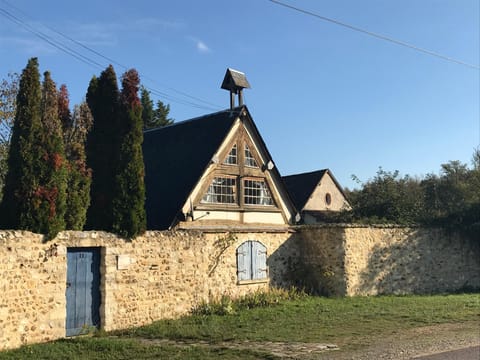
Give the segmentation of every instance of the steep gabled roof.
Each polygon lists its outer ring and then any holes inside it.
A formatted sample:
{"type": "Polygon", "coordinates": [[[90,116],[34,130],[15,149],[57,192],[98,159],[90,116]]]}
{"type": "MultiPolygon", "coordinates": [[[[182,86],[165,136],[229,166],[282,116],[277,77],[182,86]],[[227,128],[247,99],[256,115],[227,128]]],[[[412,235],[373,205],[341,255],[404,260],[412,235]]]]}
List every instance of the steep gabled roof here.
{"type": "Polygon", "coordinates": [[[306,173],[295,174],[287,176],[283,176],[282,178],[288,191],[297,210],[301,211],[324,175],[329,169],[320,170],[306,173]]]}
{"type": "Polygon", "coordinates": [[[282,177],[286,187],[296,208],[300,211],[303,209],[316,187],[327,172],[345,199],[348,199],[342,187],[328,168],[316,171],[291,175],[282,177]]]}
{"type": "Polygon", "coordinates": [[[165,127],[144,132],[143,152],[145,165],[145,174],[147,225],[147,229],[166,229],[173,225],[179,211],[187,199],[191,191],[199,180],[209,164],[213,156],[231,129],[235,121],[240,115],[244,107],[239,107],[232,109],[226,110],[181,122],[165,127]]]}

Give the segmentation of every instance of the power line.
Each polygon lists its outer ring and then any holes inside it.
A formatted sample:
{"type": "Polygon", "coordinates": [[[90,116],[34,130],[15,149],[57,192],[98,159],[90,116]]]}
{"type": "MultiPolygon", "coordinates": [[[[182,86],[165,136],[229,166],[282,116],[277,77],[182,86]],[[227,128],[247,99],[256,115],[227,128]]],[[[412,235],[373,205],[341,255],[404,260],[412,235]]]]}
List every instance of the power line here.
{"type": "MultiPolygon", "coordinates": [[[[77,59],[88,65],[103,69],[103,65],[56,40],[28,24],[24,21],[4,9],[0,8],[0,14],[56,48],[77,59]]],[[[164,98],[170,101],[184,105],[209,110],[217,110],[221,108],[220,106],[171,87],[167,87],[167,89],[190,99],[206,104],[206,105],[199,104],[195,102],[179,98],[153,88],[149,86],[145,86],[151,93],[164,98]]],[[[127,71],[128,67],[110,58],[53,28],[49,26],[42,24],[44,27],[90,52],[100,57],[109,62],[117,65],[127,71]]],[[[31,19],[31,17],[20,9],[5,0],[0,0],[23,15],[31,19]]],[[[154,83],[158,83],[156,80],[147,76],[141,76],[145,79],[147,79],[154,83]]]]}
{"type": "MultiPolygon", "coordinates": [[[[106,56],[99,52],[89,47],[77,40],[63,33],[48,25],[42,24],[45,27],[51,31],[72,42],[90,52],[110,62],[111,63],[119,66],[125,70],[129,69],[127,66],[122,64],[111,58],[106,56]]],[[[186,97],[217,107],[220,107],[217,105],[186,93],[171,87],[167,87],[168,89],[186,97]]],[[[2,1],[13,8],[26,17],[30,18],[30,16],[17,7],[11,4],[7,0],[2,0],[2,1]]],[[[158,84],[156,80],[144,75],[142,77],[151,81],[158,84]]]]}
{"type": "Polygon", "coordinates": [[[0,15],[3,15],[4,17],[22,27],[29,32],[33,34],[57,49],[67,54],[76,58],[86,64],[90,66],[102,68],[102,65],[77,52],[77,51],[59,43],[47,35],[41,32],[36,30],[32,27],[23,21],[6,10],[0,7],[0,15]]]}
{"type": "Polygon", "coordinates": [[[325,21],[371,36],[389,42],[421,52],[444,60],[462,65],[471,68],[476,69],[480,69],[480,67],[477,65],[470,64],[454,58],[446,56],[436,52],[427,49],[421,48],[406,42],[402,41],[377,33],[366,30],[337,20],[320,15],[311,11],[305,10],[283,2],[276,0],[267,0],[274,4],[279,5],[284,7],[319,19],[325,21]]]}

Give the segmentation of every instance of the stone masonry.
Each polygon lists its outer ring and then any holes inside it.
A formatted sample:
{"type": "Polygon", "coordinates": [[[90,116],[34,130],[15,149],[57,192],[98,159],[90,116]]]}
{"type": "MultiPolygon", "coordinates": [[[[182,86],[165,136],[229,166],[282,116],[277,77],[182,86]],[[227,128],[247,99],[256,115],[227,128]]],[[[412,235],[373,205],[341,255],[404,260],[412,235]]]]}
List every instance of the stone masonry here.
{"type": "Polygon", "coordinates": [[[0,231],[0,350],[65,337],[67,249],[78,247],[98,247],[101,253],[100,268],[100,290],[101,296],[100,315],[102,328],[108,331],[147,324],[159,319],[174,318],[187,313],[197,303],[224,295],[236,297],[261,289],[267,290],[270,286],[283,287],[299,284],[315,292],[336,296],[387,294],[428,293],[480,287],[480,246],[454,235],[449,235],[439,230],[384,227],[319,226],[267,232],[239,231],[228,233],[217,231],[179,231],[151,232],[132,240],[126,240],[104,232],[61,232],[55,239],[43,243],[43,236],[25,231],[0,231]],[[247,240],[260,241],[267,249],[268,281],[237,283],[236,248],[247,240]]]}
{"type": "Polygon", "coordinates": [[[448,233],[440,229],[413,228],[383,225],[375,226],[333,226],[306,227],[299,229],[299,244],[308,276],[306,286],[319,293],[336,296],[344,296],[390,294],[426,294],[480,289],[480,241],[473,239],[467,239],[456,234],[448,233]]]}
{"type": "Polygon", "coordinates": [[[278,233],[240,233],[236,234],[188,232],[148,232],[143,236],[130,241],[102,232],[62,232],[55,239],[43,244],[43,236],[24,231],[1,231],[0,236],[0,290],[2,294],[0,301],[0,350],[17,347],[24,344],[48,341],[65,337],[66,303],[65,295],[67,266],[66,256],[68,247],[101,247],[100,282],[101,301],[100,312],[102,328],[111,330],[143,325],[159,319],[177,317],[186,313],[198,302],[226,294],[235,297],[260,289],[268,289],[268,285],[287,286],[284,280],[289,258],[298,256],[293,242],[288,239],[295,235],[287,231],[278,233]],[[258,240],[268,248],[269,281],[237,285],[236,258],[235,249],[245,240],[258,240]]]}

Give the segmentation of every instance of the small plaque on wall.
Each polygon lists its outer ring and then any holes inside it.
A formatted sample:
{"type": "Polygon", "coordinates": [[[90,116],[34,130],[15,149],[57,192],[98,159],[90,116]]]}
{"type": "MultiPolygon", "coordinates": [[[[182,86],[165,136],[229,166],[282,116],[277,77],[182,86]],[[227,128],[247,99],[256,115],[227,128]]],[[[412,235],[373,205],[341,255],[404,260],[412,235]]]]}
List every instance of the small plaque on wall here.
{"type": "Polygon", "coordinates": [[[128,268],[134,261],[130,256],[126,255],[117,255],[117,270],[123,270],[128,269],[128,268]]]}

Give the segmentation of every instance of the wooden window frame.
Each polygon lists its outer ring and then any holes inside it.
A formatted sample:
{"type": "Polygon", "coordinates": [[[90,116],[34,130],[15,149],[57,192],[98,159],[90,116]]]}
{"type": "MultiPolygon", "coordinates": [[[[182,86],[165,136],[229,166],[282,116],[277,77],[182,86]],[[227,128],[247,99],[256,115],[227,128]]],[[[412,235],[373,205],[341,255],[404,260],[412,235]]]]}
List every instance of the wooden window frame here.
{"type": "Polygon", "coordinates": [[[271,207],[276,207],[275,201],[267,181],[266,182],[266,178],[249,177],[241,178],[242,182],[242,190],[241,194],[243,198],[244,205],[250,207],[260,207],[264,208],[271,207]],[[247,189],[251,189],[252,191],[267,192],[267,196],[263,195],[263,197],[269,200],[270,203],[266,204],[261,203],[261,201],[253,203],[247,201],[247,198],[252,199],[257,199],[255,198],[261,199],[262,195],[257,195],[247,194],[247,189]],[[248,188],[246,182],[250,182],[263,183],[265,188],[255,188],[251,186],[248,188]]]}
{"type": "Polygon", "coordinates": [[[238,186],[237,177],[233,176],[226,175],[220,174],[215,175],[217,176],[212,177],[207,188],[203,193],[200,203],[204,204],[217,205],[238,205],[238,186]],[[210,196],[218,198],[218,196],[221,200],[224,198],[232,198],[233,201],[210,201],[205,199],[210,196]],[[213,184],[217,180],[222,181],[232,182],[234,183],[220,184],[213,184]],[[218,192],[208,193],[213,186],[214,190],[216,186],[221,191],[217,193],[218,192]],[[232,189],[232,193],[223,192],[224,189],[232,189]]]}
{"type": "Polygon", "coordinates": [[[238,157],[239,159],[238,152],[238,146],[236,142],[230,147],[230,150],[226,155],[224,158],[224,162],[223,160],[222,165],[231,166],[238,166],[238,157]],[[235,153],[233,156],[232,153],[235,149],[235,153]]]}

